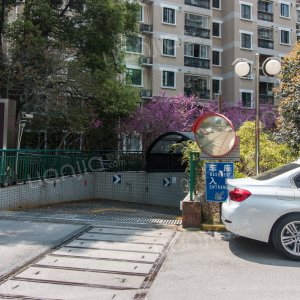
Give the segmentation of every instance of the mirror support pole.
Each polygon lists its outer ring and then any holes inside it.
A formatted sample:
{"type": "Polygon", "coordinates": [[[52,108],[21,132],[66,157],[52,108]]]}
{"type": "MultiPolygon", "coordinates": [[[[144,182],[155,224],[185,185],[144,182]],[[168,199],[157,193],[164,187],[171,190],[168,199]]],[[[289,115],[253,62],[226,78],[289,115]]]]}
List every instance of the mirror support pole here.
{"type": "Polygon", "coordinates": [[[260,118],[259,111],[260,106],[259,97],[259,71],[260,69],[259,64],[260,54],[256,52],[255,59],[256,57],[255,64],[255,99],[256,103],[255,107],[256,111],[256,126],[255,130],[256,134],[256,144],[255,157],[256,175],[260,174],[259,173],[259,122],[260,118]]]}
{"type": "Polygon", "coordinates": [[[220,90],[218,91],[219,95],[219,113],[222,114],[222,90],[220,90]]]}

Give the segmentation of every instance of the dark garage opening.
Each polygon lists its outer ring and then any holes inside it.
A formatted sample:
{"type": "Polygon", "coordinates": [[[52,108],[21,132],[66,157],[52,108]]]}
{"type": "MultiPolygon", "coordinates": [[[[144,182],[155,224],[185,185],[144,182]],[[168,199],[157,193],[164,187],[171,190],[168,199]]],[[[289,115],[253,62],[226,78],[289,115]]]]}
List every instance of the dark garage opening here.
{"type": "Polygon", "coordinates": [[[159,136],[149,147],[146,154],[147,169],[146,167],[147,172],[184,172],[186,168],[186,164],[182,164],[181,160],[182,158],[181,147],[176,147],[175,150],[172,147],[173,144],[180,143],[191,140],[191,141],[195,142],[194,133],[186,132],[168,132],[159,136]]]}

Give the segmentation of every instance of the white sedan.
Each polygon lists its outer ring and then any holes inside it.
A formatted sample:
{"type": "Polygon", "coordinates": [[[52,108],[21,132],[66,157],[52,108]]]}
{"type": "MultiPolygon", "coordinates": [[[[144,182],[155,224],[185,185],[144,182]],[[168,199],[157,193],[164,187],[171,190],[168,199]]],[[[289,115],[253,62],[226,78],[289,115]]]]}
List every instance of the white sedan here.
{"type": "Polygon", "coordinates": [[[268,242],[272,240],[275,246],[280,253],[291,259],[300,261],[300,160],[276,168],[263,173],[251,178],[231,179],[227,181],[229,193],[228,200],[222,204],[222,219],[227,229],[232,232],[239,235],[264,242],[268,242]]]}

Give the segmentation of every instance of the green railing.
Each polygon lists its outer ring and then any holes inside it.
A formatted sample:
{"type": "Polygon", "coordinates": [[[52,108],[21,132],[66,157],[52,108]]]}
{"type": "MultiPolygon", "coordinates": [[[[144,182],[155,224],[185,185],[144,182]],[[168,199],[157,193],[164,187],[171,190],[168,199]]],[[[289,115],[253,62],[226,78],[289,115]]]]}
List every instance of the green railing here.
{"type": "Polygon", "coordinates": [[[195,189],[196,183],[197,174],[197,170],[199,167],[198,162],[200,158],[200,153],[198,152],[193,152],[193,150],[190,154],[190,200],[193,201],[193,195],[197,194],[196,193],[195,189]]]}
{"type": "Polygon", "coordinates": [[[0,150],[0,184],[3,186],[17,182],[36,180],[43,180],[47,178],[53,178],[62,176],[80,174],[88,172],[115,171],[145,171],[146,167],[145,152],[141,151],[134,152],[114,151],[111,150],[103,151],[53,150],[0,150]]]}

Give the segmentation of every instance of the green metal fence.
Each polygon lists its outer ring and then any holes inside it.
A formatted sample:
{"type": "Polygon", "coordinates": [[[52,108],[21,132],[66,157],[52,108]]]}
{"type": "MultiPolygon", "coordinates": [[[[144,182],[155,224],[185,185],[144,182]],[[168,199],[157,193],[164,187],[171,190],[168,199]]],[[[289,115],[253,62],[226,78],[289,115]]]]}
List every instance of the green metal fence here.
{"type": "Polygon", "coordinates": [[[89,172],[112,171],[145,171],[146,167],[145,159],[146,151],[129,152],[108,150],[98,151],[58,150],[0,150],[0,184],[3,186],[17,182],[33,180],[43,180],[47,178],[51,178],[69,175],[79,174],[89,172]]]}
{"type": "Polygon", "coordinates": [[[196,193],[195,187],[196,185],[197,171],[199,167],[199,165],[198,163],[200,159],[200,153],[198,152],[193,152],[193,150],[190,154],[190,200],[193,201],[193,195],[197,194],[196,193]]]}

